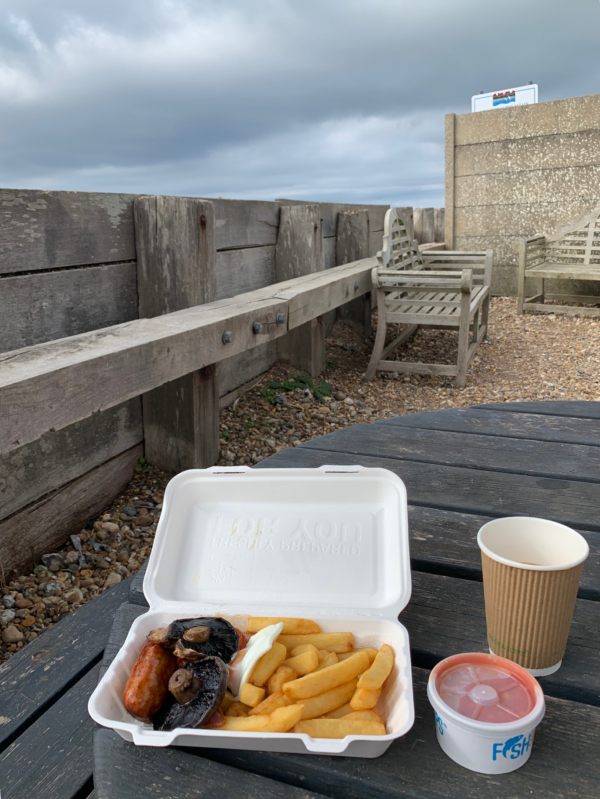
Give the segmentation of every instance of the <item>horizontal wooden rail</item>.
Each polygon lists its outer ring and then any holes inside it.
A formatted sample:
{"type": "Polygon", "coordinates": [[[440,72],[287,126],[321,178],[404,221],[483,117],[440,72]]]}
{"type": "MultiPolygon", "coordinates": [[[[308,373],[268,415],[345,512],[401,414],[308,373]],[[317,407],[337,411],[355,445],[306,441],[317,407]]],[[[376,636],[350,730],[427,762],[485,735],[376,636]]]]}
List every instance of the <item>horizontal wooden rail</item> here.
{"type": "Polygon", "coordinates": [[[62,428],[189,373],[285,335],[289,331],[371,290],[371,271],[377,262],[374,256],[319,272],[293,279],[230,298],[147,319],[141,319],[91,332],[14,351],[0,355],[0,452],[11,450],[33,441],[48,431],[62,428]]]}

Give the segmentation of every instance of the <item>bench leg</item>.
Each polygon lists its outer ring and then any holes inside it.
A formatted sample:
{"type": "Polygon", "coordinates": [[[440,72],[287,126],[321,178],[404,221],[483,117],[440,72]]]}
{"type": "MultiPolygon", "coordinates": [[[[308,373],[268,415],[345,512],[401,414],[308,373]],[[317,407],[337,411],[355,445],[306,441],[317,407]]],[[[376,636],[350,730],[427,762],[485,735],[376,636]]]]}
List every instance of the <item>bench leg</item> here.
{"type": "Polygon", "coordinates": [[[464,387],[466,380],[466,376],[469,360],[469,353],[470,349],[469,342],[470,324],[469,320],[470,302],[470,294],[463,294],[461,301],[461,314],[458,339],[457,368],[456,377],[454,382],[457,387],[464,387]]]}
{"type": "Polygon", "coordinates": [[[517,279],[518,283],[517,288],[517,312],[521,314],[524,312],[524,303],[526,283],[526,244],[524,240],[520,240],[518,243],[519,250],[518,269],[517,279]]]}
{"type": "Polygon", "coordinates": [[[364,378],[367,381],[373,380],[378,364],[381,359],[384,350],[387,326],[385,303],[385,293],[380,288],[377,292],[378,322],[374,345],[372,353],[364,378]]]}

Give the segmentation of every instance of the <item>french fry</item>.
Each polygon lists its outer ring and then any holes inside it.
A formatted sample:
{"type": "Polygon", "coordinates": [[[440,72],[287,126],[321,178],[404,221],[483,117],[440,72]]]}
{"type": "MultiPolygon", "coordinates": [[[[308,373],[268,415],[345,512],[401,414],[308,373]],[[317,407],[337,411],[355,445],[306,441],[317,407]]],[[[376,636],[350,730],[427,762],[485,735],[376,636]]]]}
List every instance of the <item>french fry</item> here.
{"type": "Polygon", "coordinates": [[[278,708],[270,715],[270,719],[265,731],[270,732],[287,732],[301,720],[302,706],[298,704],[294,704],[278,708]]]}
{"type": "Polygon", "coordinates": [[[382,690],[373,690],[362,688],[357,688],[350,702],[352,709],[356,711],[371,709],[375,707],[379,699],[382,690]]]}
{"type": "Polygon", "coordinates": [[[377,690],[381,688],[393,669],[394,663],[394,653],[391,647],[384,643],[379,650],[372,664],[361,676],[358,682],[358,687],[362,689],[377,690]]]}
{"type": "Polygon", "coordinates": [[[241,702],[250,707],[254,707],[263,701],[266,693],[265,689],[256,686],[246,681],[240,690],[239,697],[241,702]]]}
{"type": "Polygon", "coordinates": [[[301,720],[312,719],[323,715],[348,702],[354,693],[356,686],[356,679],[350,682],[342,685],[308,699],[302,700],[302,711],[301,720]]]}
{"type": "Polygon", "coordinates": [[[342,716],[341,718],[348,720],[358,719],[375,721],[378,722],[383,723],[383,720],[380,714],[375,710],[364,710],[360,711],[353,711],[342,716]]]}
{"type": "Polygon", "coordinates": [[[346,719],[342,718],[336,719],[326,718],[328,719],[316,719],[301,721],[294,726],[293,731],[299,733],[305,733],[314,738],[343,738],[350,735],[386,735],[386,728],[384,724],[378,721],[374,721],[359,719],[346,719]]]}
{"type": "Polygon", "coordinates": [[[321,632],[321,627],[313,620],[299,618],[279,617],[249,617],[247,624],[247,632],[251,634],[255,633],[267,626],[281,622],[283,623],[282,633],[289,634],[308,634],[321,632]]]}
{"type": "Polygon", "coordinates": [[[347,703],[330,712],[325,715],[326,718],[340,718],[347,715],[352,712],[354,712],[351,707],[349,701],[347,703]]]}
{"type": "Polygon", "coordinates": [[[223,724],[216,729],[235,732],[265,732],[272,718],[267,715],[258,715],[243,717],[234,717],[226,715],[223,724]]]}
{"type": "Polygon", "coordinates": [[[320,658],[319,665],[318,669],[324,668],[338,662],[338,655],[334,652],[328,652],[325,650],[320,650],[325,654],[320,658]]]}
{"type": "Polygon", "coordinates": [[[300,644],[292,649],[289,653],[289,657],[293,657],[308,651],[316,650],[319,655],[319,650],[312,644],[300,644]]]}
{"type": "Polygon", "coordinates": [[[377,654],[377,649],[368,647],[366,648],[358,649],[348,653],[343,653],[339,655],[339,659],[341,660],[349,657],[357,651],[362,651],[367,653],[369,657],[371,663],[373,662],[377,654]]]}
{"type": "Polygon", "coordinates": [[[287,657],[287,650],[285,646],[277,642],[275,642],[270,650],[265,653],[258,661],[251,672],[250,679],[253,684],[262,688],[271,676],[287,657]]]}
{"type": "Polygon", "coordinates": [[[354,656],[284,684],[283,691],[289,698],[295,701],[309,698],[315,696],[352,680],[368,668],[369,664],[369,659],[367,654],[363,652],[356,652],[354,656]]]}
{"type": "Polygon", "coordinates": [[[244,717],[248,715],[248,713],[251,708],[247,705],[241,702],[235,701],[230,704],[225,713],[226,716],[235,717],[244,717]]]}
{"type": "Polygon", "coordinates": [[[306,675],[318,668],[319,664],[319,658],[318,651],[313,645],[311,649],[307,650],[302,653],[290,658],[283,663],[285,665],[291,668],[299,675],[306,675]]]}
{"type": "Polygon", "coordinates": [[[248,715],[260,715],[265,714],[270,715],[275,710],[280,707],[286,706],[291,704],[290,700],[280,691],[270,695],[249,711],[248,715]]]}
{"type": "Polygon", "coordinates": [[[268,693],[273,694],[282,691],[282,687],[284,683],[294,680],[298,676],[294,669],[285,665],[281,665],[268,680],[268,693]]]}
{"type": "Polygon", "coordinates": [[[233,703],[235,699],[232,693],[228,689],[226,691],[221,704],[221,710],[224,714],[233,703]]]}
{"type": "Polygon", "coordinates": [[[281,634],[277,640],[286,646],[289,651],[302,644],[312,644],[318,649],[326,649],[338,653],[343,652],[347,652],[353,649],[354,641],[354,637],[352,633],[348,632],[335,632],[331,633],[299,634],[281,634]]]}

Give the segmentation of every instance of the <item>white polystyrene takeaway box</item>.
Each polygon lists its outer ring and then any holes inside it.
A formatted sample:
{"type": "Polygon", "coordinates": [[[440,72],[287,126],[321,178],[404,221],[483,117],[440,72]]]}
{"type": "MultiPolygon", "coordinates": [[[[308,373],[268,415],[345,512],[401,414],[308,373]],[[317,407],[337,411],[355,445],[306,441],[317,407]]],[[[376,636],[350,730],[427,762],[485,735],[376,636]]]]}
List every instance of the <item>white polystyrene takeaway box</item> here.
{"type": "Polygon", "coordinates": [[[162,512],[144,580],[144,593],[150,609],[134,621],[126,640],[89,700],[88,710],[95,721],[118,732],[126,740],[149,746],[197,746],[370,757],[379,756],[414,724],[414,711],[408,632],[396,618],[411,596],[406,490],[402,481],[388,470],[353,466],[325,466],[315,469],[255,469],[236,467],[184,471],[171,480],[166,489],[162,512]],[[149,631],[177,619],[202,615],[223,616],[243,630],[247,615],[290,616],[316,619],[325,631],[352,631],[358,646],[376,646],[387,643],[396,651],[395,668],[384,688],[378,708],[385,717],[388,733],[384,736],[350,736],[343,739],[318,739],[299,733],[237,733],[201,728],[161,732],[127,714],[121,696],[132,666],[149,631]]]}

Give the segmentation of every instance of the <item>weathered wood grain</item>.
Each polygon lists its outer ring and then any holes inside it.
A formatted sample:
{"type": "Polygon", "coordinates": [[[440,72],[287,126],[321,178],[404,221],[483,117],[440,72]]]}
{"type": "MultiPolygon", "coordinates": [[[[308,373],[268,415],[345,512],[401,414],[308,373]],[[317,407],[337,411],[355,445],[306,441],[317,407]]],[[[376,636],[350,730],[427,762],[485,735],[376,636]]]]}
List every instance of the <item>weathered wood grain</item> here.
{"type": "MultiPolygon", "coordinates": [[[[115,615],[128,596],[130,580],[126,580],[80,608],[46,630],[24,648],[0,666],[1,715],[5,718],[0,727],[0,750],[4,748],[19,735],[94,664],[100,659],[114,621],[115,615]]],[[[1,782],[3,792],[6,784],[1,782]]]]}
{"type": "Polygon", "coordinates": [[[136,263],[130,262],[12,276],[0,279],[0,351],[7,351],[128,321],[137,317],[136,263]]]}
{"type": "Polygon", "coordinates": [[[131,207],[133,195],[5,189],[0,192],[0,273],[4,274],[61,268],[61,267],[135,260],[135,250],[131,207]]]}
{"type": "MultiPolygon", "coordinates": [[[[205,756],[237,768],[242,782],[247,772],[290,783],[301,783],[304,788],[342,799],[391,799],[397,797],[444,799],[448,796],[463,796],[478,799],[486,789],[495,796],[511,798],[535,793],[545,797],[595,797],[600,771],[595,753],[600,739],[600,710],[590,705],[547,697],[546,717],[538,729],[532,756],[526,767],[498,778],[474,773],[458,767],[443,754],[435,738],[433,714],[426,697],[427,670],[413,668],[416,725],[402,738],[395,742],[385,755],[374,760],[367,760],[228,750],[186,750],[185,756],[196,757],[196,764],[205,756]]],[[[105,654],[105,664],[112,658],[122,643],[132,622],[145,608],[125,604],[118,613],[105,654]]],[[[114,734],[104,731],[97,735],[95,752],[109,762],[105,752],[114,751],[115,742],[107,740],[114,734]]],[[[119,743],[121,751],[128,754],[132,764],[141,751],[156,754],[156,750],[142,750],[119,743]]],[[[104,771],[97,770],[97,788],[104,785],[104,771]]],[[[194,762],[185,761],[185,772],[195,771],[194,762]]],[[[116,799],[120,795],[112,791],[105,794],[106,799],[116,799]]],[[[179,750],[168,750],[179,755],[184,754],[179,750]]],[[[466,614],[473,615],[470,607],[466,614]]]]}
{"type": "Polygon", "coordinates": [[[3,424],[0,428],[0,452],[15,448],[34,440],[51,428],[59,429],[193,371],[276,339],[295,327],[370,289],[370,273],[374,258],[360,261],[264,288],[239,296],[149,319],[141,319],[95,332],[0,355],[0,402],[3,408],[3,424]],[[232,333],[229,343],[224,343],[223,334],[226,330],[232,333]],[[276,321],[280,313],[282,324],[276,321]]]}
{"type": "Polygon", "coordinates": [[[409,499],[412,504],[470,513],[496,516],[519,515],[533,515],[551,519],[573,526],[595,531],[600,530],[598,515],[599,488],[597,484],[577,481],[500,472],[444,465],[397,460],[376,455],[357,455],[313,448],[317,438],[309,447],[302,445],[292,450],[282,451],[261,462],[257,467],[313,467],[332,463],[386,468],[399,475],[407,486],[409,499]]]}
{"type": "Polygon", "coordinates": [[[600,446],[600,427],[596,420],[536,413],[523,413],[499,412],[491,408],[476,408],[445,410],[409,414],[378,421],[376,424],[459,432],[467,434],[475,433],[492,437],[502,437],[523,438],[532,441],[549,441],[596,446],[600,446]]]}
{"type": "Polygon", "coordinates": [[[274,365],[277,359],[276,342],[269,342],[221,362],[217,368],[219,392],[222,397],[255,378],[269,369],[274,365]]]}
{"type": "Polygon", "coordinates": [[[143,446],[137,445],[43,496],[0,521],[0,548],[2,568],[6,576],[14,570],[30,570],[41,554],[53,551],[58,546],[62,545],[70,533],[76,533],[90,519],[106,508],[112,498],[122,491],[131,478],[136,464],[143,453],[143,446]]]}
{"type": "Polygon", "coordinates": [[[97,730],[94,741],[94,770],[98,799],[135,799],[144,797],[162,799],[178,799],[182,797],[210,799],[217,797],[234,797],[241,794],[248,799],[327,799],[320,794],[308,789],[280,782],[278,778],[261,777],[248,771],[242,772],[237,768],[228,766],[210,759],[210,750],[183,750],[171,747],[165,748],[137,747],[124,741],[115,733],[109,730],[97,730]]]}
{"type": "Polygon", "coordinates": [[[57,799],[71,799],[89,786],[93,768],[93,752],[92,748],[94,725],[87,712],[87,700],[97,681],[98,671],[97,665],[86,674],[10,745],[0,756],[0,781],[3,797],[10,799],[21,799],[25,797],[50,796],[57,799]]]}
{"type": "MultiPolygon", "coordinates": [[[[439,575],[414,572],[410,603],[399,617],[409,631],[414,664],[431,668],[437,661],[457,652],[480,651],[487,650],[487,644],[483,606],[483,583],[439,575]]],[[[600,706],[600,629],[598,623],[598,603],[578,598],[563,664],[553,675],[539,679],[546,694],[575,700],[600,706]]]]}
{"type": "Polygon", "coordinates": [[[215,272],[216,282],[215,299],[230,297],[269,285],[275,282],[275,248],[273,244],[267,246],[228,250],[217,252],[215,272]]]}
{"type": "MultiPolygon", "coordinates": [[[[336,241],[335,260],[337,265],[352,262],[369,256],[369,244],[370,228],[369,213],[365,208],[350,211],[344,210],[338,212],[336,241]]],[[[348,320],[366,337],[371,331],[371,293],[361,296],[349,303],[338,308],[338,314],[340,318],[348,320]]]]}
{"type": "MultiPolygon", "coordinates": [[[[512,472],[563,479],[600,482],[600,448],[583,445],[506,437],[495,437],[492,442],[489,436],[472,433],[466,437],[464,433],[388,424],[362,424],[339,430],[321,438],[306,442],[304,446],[354,454],[358,456],[378,453],[382,457],[495,471],[512,472]]],[[[596,487],[600,501],[600,486],[596,487]]]]}
{"type": "Polygon", "coordinates": [[[0,456],[0,519],[7,517],[30,503],[55,490],[143,441],[140,401],[136,398],[102,413],[88,418],[61,430],[49,432],[30,444],[0,456]]]}
{"type": "MultiPolygon", "coordinates": [[[[322,229],[319,206],[315,205],[283,205],[280,211],[280,221],[275,256],[275,269],[276,279],[281,282],[302,276],[316,273],[323,269],[322,229]]],[[[315,377],[324,369],[325,346],[322,320],[317,316],[293,330],[278,343],[278,358],[315,377]]]]}
{"type": "MultiPolygon", "coordinates": [[[[154,317],[211,302],[215,297],[215,225],[213,205],[209,202],[173,197],[139,197],[134,202],[134,214],[138,268],[139,317],[154,317]]],[[[159,386],[143,396],[143,417],[146,460],[168,472],[178,472],[188,468],[204,468],[214,464],[218,456],[219,397],[215,366],[211,365],[159,386]]]]}
{"type": "MultiPolygon", "coordinates": [[[[482,580],[480,551],[476,542],[477,533],[482,525],[492,520],[493,516],[458,512],[429,507],[408,505],[411,562],[414,570],[478,580],[482,580]]],[[[577,528],[587,540],[590,548],[590,553],[583,567],[578,595],[583,599],[600,600],[600,532],[577,528]]]]}
{"type": "Polygon", "coordinates": [[[474,406],[483,409],[491,409],[497,411],[506,411],[516,413],[526,413],[541,414],[564,417],[569,417],[589,419],[600,419],[600,402],[588,401],[563,401],[547,400],[538,402],[526,401],[518,402],[490,403],[474,406]]]}

